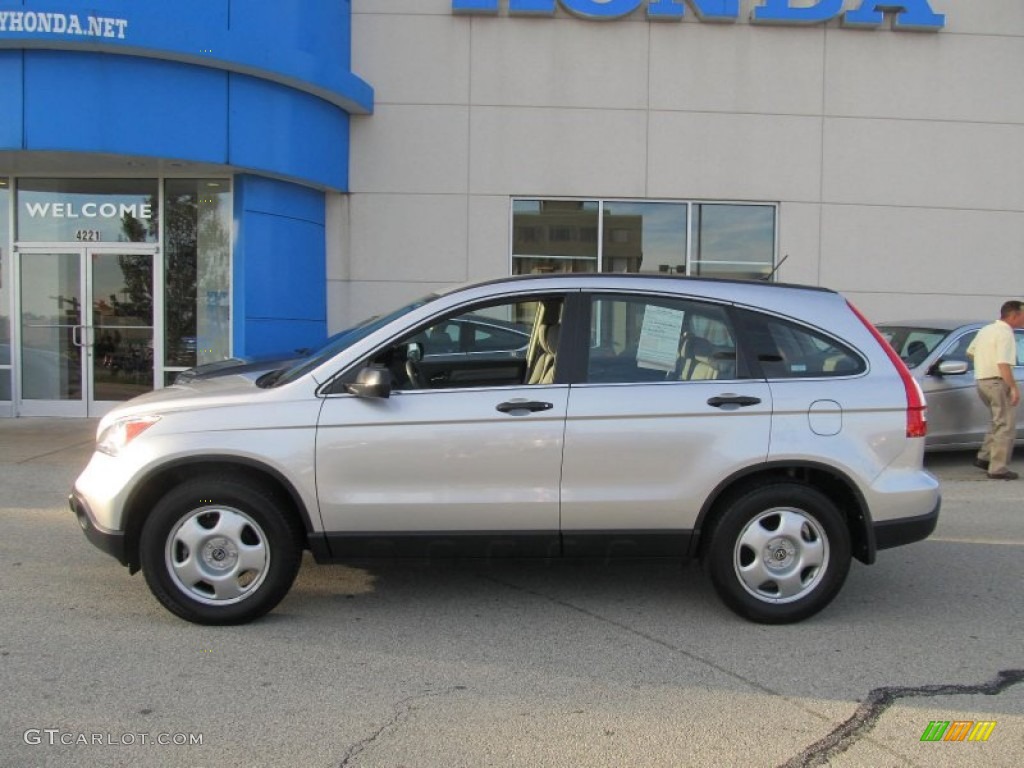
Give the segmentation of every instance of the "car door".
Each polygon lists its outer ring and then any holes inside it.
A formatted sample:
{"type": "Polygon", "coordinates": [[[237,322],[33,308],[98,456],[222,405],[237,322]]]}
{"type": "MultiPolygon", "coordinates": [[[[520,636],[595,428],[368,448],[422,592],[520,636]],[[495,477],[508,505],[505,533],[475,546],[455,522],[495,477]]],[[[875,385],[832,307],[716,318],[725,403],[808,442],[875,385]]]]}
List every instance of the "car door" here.
{"type": "MultiPolygon", "coordinates": [[[[434,554],[545,555],[558,553],[559,486],[568,385],[563,383],[529,384],[529,360],[524,356],[510,375],[507,356],[502,359],[500,381],[481,376],[481,358],[466,354],[464,370],[455,359],[447,361],[442,379],[418,369],[423,359],[420,340],[461,321],[461,316],[438,319],[375,351],[363,364],[384,369],[394,385],[390,397],[368,398],[346,394],[343,387],[333,387],[323,404],[319,421],[315,468],[322,519],[334,554],[434,554]]],[[[533,335],[559,320],[563,297],[542,296],[474,306],[466,312],[506,318],[533,335]]]]}
{"type": "Polygon", "coordinates": [[[771,394],[765,382],[743,378],[735,331],[726,307],[704,302],[657,296],[595,294],[589,298],[590,342],[588,356],[570,395],[566,422],[561,524],[566,555],[684,554],[701,507],[714,488],[733,472],[765,460],[768,450],[772,408],[771,394]]]}
{"type": "MultiPolygon", "coordinates": [[[[976,328],[950,337],[923,379],[922,384],[928,406],[928,446],[933,448],[977,445],[982,442],[988,429],[990,418],[988,409],[978,396],[973,362],[965,352],[977,333],[976,328]],[[936,367],[943,361],[959,361],[968,363],[968,371],[963,374],[941,375],[936,367]]],[[[1015,330],[1018,364],[1013,371],[1019,386],[1024,388],[1024,331],[1015,330]]],[[[1024,409],[1018,409],[1017,439],[1024,439],[1024,409]]]]}

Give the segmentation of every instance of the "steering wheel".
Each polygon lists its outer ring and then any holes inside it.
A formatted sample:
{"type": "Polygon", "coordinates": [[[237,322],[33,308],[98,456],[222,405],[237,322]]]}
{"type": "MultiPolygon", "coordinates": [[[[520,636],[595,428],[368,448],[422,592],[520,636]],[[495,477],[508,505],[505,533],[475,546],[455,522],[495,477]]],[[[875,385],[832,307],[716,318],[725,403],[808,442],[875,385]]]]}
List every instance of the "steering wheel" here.
{"type": "Polygon", "coordinates": [[[410,342],[406,348],[406,355],[405,368],[406,376],[411,386],[416,389],[425,389],[425,382],[418,364],[422,359],[423,355],[422,346],[416,342],[410,342]]]}

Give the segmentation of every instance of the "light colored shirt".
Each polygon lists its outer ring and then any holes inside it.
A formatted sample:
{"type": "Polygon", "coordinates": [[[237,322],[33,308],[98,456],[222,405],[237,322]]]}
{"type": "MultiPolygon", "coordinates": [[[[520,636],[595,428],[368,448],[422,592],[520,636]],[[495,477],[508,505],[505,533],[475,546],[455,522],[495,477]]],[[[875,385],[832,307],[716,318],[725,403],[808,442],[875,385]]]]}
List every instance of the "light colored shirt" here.
{"type": "Polygon", "coordinates": [[[975,379],[1000,378],[999,363],[1015,366],[1017,361],[1016,355],[1017,347],[1013,328],[1003,320],[998,320],[979,330],[974,339],[969,346],[967,352],[974,360],[975,379]]]}

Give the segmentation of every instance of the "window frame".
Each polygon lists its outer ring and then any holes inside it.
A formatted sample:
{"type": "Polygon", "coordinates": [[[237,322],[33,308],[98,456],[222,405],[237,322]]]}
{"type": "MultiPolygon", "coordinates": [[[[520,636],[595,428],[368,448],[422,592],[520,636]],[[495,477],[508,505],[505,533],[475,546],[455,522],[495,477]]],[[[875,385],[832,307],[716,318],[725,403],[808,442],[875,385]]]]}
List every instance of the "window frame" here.
{"type": "Polygon", "coordinates": [[[610,289],[606,290],[585,290],[578,297],[579,304],[571,316],[575,335],[570,358],[573,366],[569,382],[575,386],[607,387],[665,385],[688,385],[718,381],[723,382],[763,379],[749,363],[748,356],[743,339],[745,330],[736,307],[730,303],[703,296],[653,291],[627,292],[621,290],[610,289]],[[733,375],[727,378],[703,380],[678,380],[672,379],[607,382],[589,381],[590,346],[593,308],[598,300],[659,303],[674,302],[695,304],[713,308],[721,312],[724,316],[734,337],[736,354],[733,375]]]}
{"type": "Polygon", "coordinates": [[[793,318],[754,307],[735,307],[739,346],[743,350],[742,358],[748,361],[753,377],[770,382],[786,382],[845,379],[862,377],[868,374],[871,366],[866,355],[848,342],[821,328],[793,318]],[[771,319],[785,324],[810,335],[826,339],[835,347],[854,357],[860,363],[856,371],[834,373],[814,372],[806,375],[768,376],[759,359],[753,339],[756,334],[768,332],[764,329],[764,319],[771,319]]]}
{"type": "MultiPolygon", "coordinates": [[[[699,213],[702,206],[730,206],[772,209],[771,262],[749,262],[750,267],[760,266],[767,267],[766,280],[776,283],[778,268],[782,262],[779,257],[779,221],[781,204],[777,201],[678,199],[656,198],[618,198],[539,196],[514,196],[509,199],[508,230],[508,271],[510,275],[525,274],[516,271],[517,260],[548,258],[554,261],[594,262],[594,273],[603,273],[615,255],[606,256],[606,211],[608,207],[621,204],[679,205],[686,207],[684,270],[672,273],[693,277],[719,265],[746,266],[748,262],[724,261],[713,259],[700,259],[700,246],[699,213]],[[516,222],[516,204],[529,203],[574,203],[596,205],[597,227],[595,256],[527,254],[516,254],[517,229],[516,222]]],[[[759,279],[716,274],[709,277],[723,279],[759,279]]],[[[533,243],[541,243],[545,240],[535,230],[533,243]]],[[[635,274],[656,274],[649,269],[635,274]]],[[[530,228],[536,230],[536,224],[530,228]]]]}

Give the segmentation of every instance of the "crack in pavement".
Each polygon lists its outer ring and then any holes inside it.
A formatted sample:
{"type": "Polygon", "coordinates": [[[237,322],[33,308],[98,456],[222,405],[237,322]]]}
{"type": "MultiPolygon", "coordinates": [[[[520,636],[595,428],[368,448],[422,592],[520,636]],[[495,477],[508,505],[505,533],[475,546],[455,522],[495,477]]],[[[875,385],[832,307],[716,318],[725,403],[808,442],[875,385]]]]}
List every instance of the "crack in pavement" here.
{"type": "Polygon", "coordinates": [[[350,761],[376,742],[386,731],[396,728],[414,709],[417,703],[426,699],[449,695],[456,692],[466,690],[466,686],[450,686],[442,690],[432,690],[405,698],[397,702],[392,717],[368,737],[348,747],[338,767],[345,768],[350,765],[350,761]]]}
{"type": "MultiPolygon", "coordinates": [[[[886,709],[900,698],[982,694],[995,696],[1012,685],[1024,682],[1024,669],[1001,670],[995,679],[975,685],[955,684],[943,684],[912,687],[890,686],[873,689],[852,717],[779,768],[807,768],[824,765],[834,756],[847,750],[872,729],[886,709]]],[[[707,659],[626,624],[549,595],[487,575],[481,577],[507,588],[534,596],[564,607],[598,621],[612,625],[696,662],[707,666],[766,694],[780,698],[798,708],[824,721],[829,718],[794,699],[753,680],[748,679],[707,659]]]]}
{"type": "Polygon", "coordinates": [[[1024,669],[1001,670],[994,679],[980,684],[940,684],[912,687],[890,686],[877,688],[871,691],[851,718],[824,737],[787,762],[778,768],[806,768],[828,764],[831,758],[849,749],[871,730],[887,709],[898,700],[903,698],[966,695],[998,695],[1008,688],[1024,681],[1024,669]]]}
{"type": "Polygon", "coordinates": [[[782,698],[822,720],[828,720],[819,713],[802,706],[797,702],[758,682],[747,678],[708,659],[640,630],[635,627],[565,601],[529,588],[507,582],[489,575],[481,575],[482,578],[509,589],[531,595],[566,608],[595,620],[618,628],[699,664],[709,667],[731,678],[768,695],[782,698]]]}

